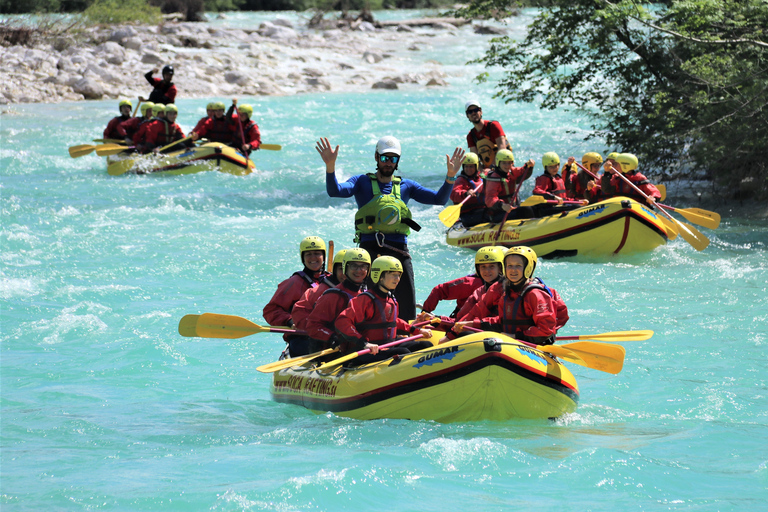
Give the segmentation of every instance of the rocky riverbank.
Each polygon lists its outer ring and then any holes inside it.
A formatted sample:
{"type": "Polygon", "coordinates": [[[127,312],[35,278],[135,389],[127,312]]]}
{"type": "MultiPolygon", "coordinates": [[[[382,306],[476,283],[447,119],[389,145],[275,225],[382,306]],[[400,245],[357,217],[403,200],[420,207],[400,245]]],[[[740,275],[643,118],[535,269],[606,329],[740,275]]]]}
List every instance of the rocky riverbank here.
{"type": "Polygon", "coordinates": [[[143,76],[148,70],[172,63],[180,98],[203,98],[263,95],[283,95],[322,91],[351,92],[375,88],[438,87],[448,85],[447,74],[439,62],[423,62],[414,67],[414,55],[423,46],[435,44],[436,38],[487,33],[488,27],[473,27],[462,20],[424,20],[423,24],[410,20],[379,25],[366,21],[344,23],[328,20],[311,28],[280,17],[252,29],[224,28],[208,23],[167,22],[157,26],[128,26],[87,29],[76,37],[68,35],[37,38],[31,45],[0,46],[0,104],[71,101],[92,99],[131,98],[149,94],[150,88],[143,76]]]}

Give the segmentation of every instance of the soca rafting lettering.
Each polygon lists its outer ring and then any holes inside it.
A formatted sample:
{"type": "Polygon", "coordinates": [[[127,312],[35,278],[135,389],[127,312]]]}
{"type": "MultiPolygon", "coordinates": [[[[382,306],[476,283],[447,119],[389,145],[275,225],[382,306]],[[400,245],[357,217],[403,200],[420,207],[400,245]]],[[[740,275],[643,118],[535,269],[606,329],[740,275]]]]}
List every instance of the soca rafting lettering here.
{"type": "Polygon", "coordinates": [[[430,366],[434,364],[442,363],[444,361],[453,359],[458,353],[464,351],[455,346],[432,352],[430,352],[419,358],[417,364],[414,365],[414,368],[420,368],[423,366],[430,366]]]}
{"type": "Polygon", "coordinates": [[[275,380],[274,384],[275,388],[281,391],[291,391],[318,396],[332,397],[336,396],[337,384],[334,379],[330,379],[309,377],[292,375],[288,379],[282,380],[275,380]]]}
{"type": "MultiPolygon", "coordinates": [[[[459,238],[456,245],[460,247],[473,247],[479,245],[481,246],[493,243],[496,236],[496,233],[492,231],[485,231],[479,233],[459,238]]],[[[518,241],[520,238],[520,232],[516,230],[511,230],[507,231],[502,231],[499,236],[497,242],[507,242],[518,241]]]]}

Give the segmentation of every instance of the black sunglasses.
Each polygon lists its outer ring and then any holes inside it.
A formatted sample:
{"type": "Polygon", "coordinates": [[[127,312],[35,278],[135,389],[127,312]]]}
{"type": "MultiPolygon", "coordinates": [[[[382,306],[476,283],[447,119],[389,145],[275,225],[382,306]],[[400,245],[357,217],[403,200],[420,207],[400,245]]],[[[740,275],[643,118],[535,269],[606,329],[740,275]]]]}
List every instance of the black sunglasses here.
{"type": "Polygon", "coordinates": [[[379,155],[379,161],[382,163],[390,162],[396,164],[398,163],[400,157],[397,155],[386,155],[383,154],[379,155]]]}
{"type": "Polygon", "coordinates": [[[465,112],[468,114],[473,114],[481,111],[483,109],[479,108],[475,108],[473,109],[469,109],[465,112]]]}

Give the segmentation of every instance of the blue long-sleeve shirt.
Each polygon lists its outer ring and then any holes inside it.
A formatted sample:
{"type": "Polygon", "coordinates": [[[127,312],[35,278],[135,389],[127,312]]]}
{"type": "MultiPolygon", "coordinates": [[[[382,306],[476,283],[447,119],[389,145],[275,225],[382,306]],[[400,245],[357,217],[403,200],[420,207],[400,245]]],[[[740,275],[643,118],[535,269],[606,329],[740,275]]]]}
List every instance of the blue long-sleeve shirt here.
{"type": "MultiPolygon", "coordinates": [[[[354,196],[358,207],[362,207],[373,199],[372,180],[365,174],[353,176],[343,183],[339,183],[335,174],[326,173],[326,189],[329,196],[346,198],[354,196]]],[[[400,184],[400,196],[403,202],[407,205],[410,200],[429,205],[445,205],[449,198],[452,187],[453,186],[445,181],[437,192],[426,188],[413,180],[403,179],[400,184]]],[[[386,234],[387,240],[402,243],[407,243],[407,236],[399,234],[386,234]]],[[[379,181],[378,185],[382,194],[391,194],[393,182],[384,183],[379,181]]],[[[375,234],[361,234],[361,241],[369,241],[374,240],[375,234]]]]}

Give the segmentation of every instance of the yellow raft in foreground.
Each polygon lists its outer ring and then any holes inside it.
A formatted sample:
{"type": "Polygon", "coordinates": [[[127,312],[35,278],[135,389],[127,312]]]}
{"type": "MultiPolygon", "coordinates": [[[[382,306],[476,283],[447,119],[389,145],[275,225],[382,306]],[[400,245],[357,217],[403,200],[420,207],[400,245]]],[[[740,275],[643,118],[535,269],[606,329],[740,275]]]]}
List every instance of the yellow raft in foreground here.
{"type": "Polygon", "coordinates": [[[189,174],[213,170],[240,176],[252,173],[256,169],[253,160],[249,159],[247,164],[244,156],[233,148],[221,143],[206,143],[198,147],[188,148],[170,153],[158,155],[147,154],[143,155],[134,154],[110,156],[107,160],[108,168],[108,174],[114,176],[128,173],[141,174],[172,175],[189,174]]]}
{"type": "Polygon", "coordinates": [[[406,355],[399,360],[390,359],[377,363],[351,368],[338,366],[318,369],[312,364],[274,372],[270,391],[276,401],[300,405],[318,413],[329,411],[341,416],[359,419],[393,418],[447,422],[525,418],[540,419],[557,417],[576,410],[579,394],[577,383],[570,371],[553,357],[499,333],[485,332],[474,334],[425,350],[406,355]]]}
{"type": "MultiPolygon", "coordinates": [[[[646,252],[666,243],[668,238],[665,225],[659,215],[646,206],[628,198],[616,197],[597,203],[541,218],[507,221],[499,235],[496,245],[507,246],[525,245],[534,249],[539,257],[558,257],[582,255],[597,256],[646,252]]],[[[494,243],[500,224],[481,224],[468,229],[458,223],[447,231],[446,242],[452,246],[477,249],[494,243]]]]}

